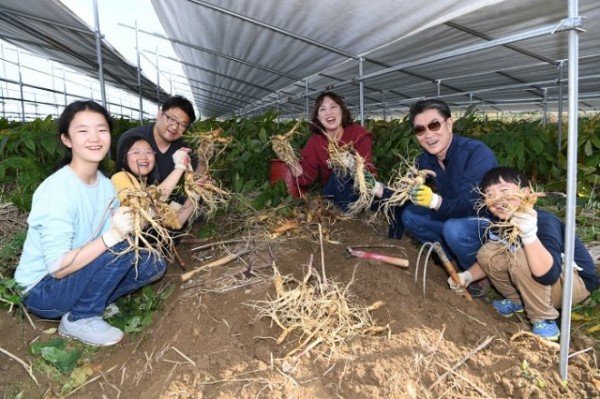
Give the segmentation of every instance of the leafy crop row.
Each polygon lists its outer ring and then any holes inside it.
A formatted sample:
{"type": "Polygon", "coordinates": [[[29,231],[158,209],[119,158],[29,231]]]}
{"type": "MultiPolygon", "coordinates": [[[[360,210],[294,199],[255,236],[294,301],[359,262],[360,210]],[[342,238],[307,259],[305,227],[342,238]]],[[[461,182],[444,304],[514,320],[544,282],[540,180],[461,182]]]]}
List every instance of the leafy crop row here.
{"type": "MultiPolygon", "coordinates": [[[[454,129],[457,133],[482,140],[494,151],[500,164],[515,166],[533,178],[534,182],[556,191],[564,191],[566,186],[566,132],[563,139],[562,151],[558,150],[556,124],[542,126],[541,122],[523,120],[505,121],[489,120],[474,113],[472,109],[454,122],[454,129]]],[[[279,123],[275,114],[267,113],[259,117],[230,119],[223,121],[211,119],[196,123],[194,130],[205,131],[219,127],[223,128],[226,134],[234,138],[213,166],[215,175],[233,192],[265,197],[257,206],[272,204],[281,199],[268,186],[269,161],[274,157],[269,140],[271,135],[286,132],[293,126],[294,121],[279,123]]],[[[40,182],[54,170],[62,156],[62,147],[58,144],[55,122],[48,117],[0,131],[0,194],[23,210],[29,210],[32,193],[40,182]]],[[[401,156],[411,158],[418,153],[419,147],[412,135],[409,123],[404,119],[388,121],[368,121],[367,127],[374,135],[374,162],[378,169],[381,179],[386,180],[398,164],[401,156]]],[[[580,195],[587,200],[593,197],[600,169],[600,115],[579,119],[578,162],[578,186],[580,195]]],[[[113,130],[113,148],[120,133],[137,124],[123,119],[116,121],[116,126],[113,130]]],[[[300,133],[292,144],[299,149],[310,135],[307,122],[299,128],[300,133]]],[[[112,163],[108,162],[105,166],[106,173],[112,173],[112,163]]]]}

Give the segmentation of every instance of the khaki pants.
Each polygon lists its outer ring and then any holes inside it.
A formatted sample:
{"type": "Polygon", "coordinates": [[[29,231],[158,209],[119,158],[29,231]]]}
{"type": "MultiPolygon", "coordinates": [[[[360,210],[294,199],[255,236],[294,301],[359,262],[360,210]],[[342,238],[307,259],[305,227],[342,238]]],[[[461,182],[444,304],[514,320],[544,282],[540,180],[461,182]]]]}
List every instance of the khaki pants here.
{"type": "MultiPolygon", "coordinates": [[[[488,276],[497,290],[506,298],[523,305],[529,319],[532,323],[543,320],[553,320],[559,317],[558,310],[562,304],[563,276],[551,286],[541,284],[534,279],[529,268],[524,250],[520,249],[513,253],[508,252],[504,244],[496,242],[487,242],[479,251],[477,255],[478,263],[488,276]]],[[[572,282],[572,303],[576,304],[587,298],[590,294],[577,270],[574,270],[572,282]]]]}

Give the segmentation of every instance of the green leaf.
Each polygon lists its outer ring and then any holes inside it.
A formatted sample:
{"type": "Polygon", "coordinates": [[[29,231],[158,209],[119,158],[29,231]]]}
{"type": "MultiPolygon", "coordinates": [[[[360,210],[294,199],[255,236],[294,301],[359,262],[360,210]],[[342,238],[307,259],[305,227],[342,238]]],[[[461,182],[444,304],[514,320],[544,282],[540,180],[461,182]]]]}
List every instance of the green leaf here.
{"type": "Polygon", "coordinates": [[[584,148],[584,152],[587,156],[591,156],[593,153],[592,143],[591,140],[587,140],[585,143],[584,148]]]}
{"type": "Polygon", "coordinates": [[[259,139],[262,143],[266,143],[268,139],[267,134],[267,132],[265,128],[263,128],[265,127],[261,128],[258,137],[259,135],[259,139]]]}
{"type": "Polygon", "coordinates": [[[68,352],[62,349],[54,347],[43,347],[40,352],[42,358],[53,365],[63,373],[70,373],[75,367],[78,361],[81,356],[81,351],[74,349],[68,352]]]}
{"type": "Polygon", "coordinates": [[[41,353],[42,349],[47,348],[54,348],[62,350],[66,348],[67,343],[65,339],[59,338],[54,338],[44,342],[35,342],[30,345],[30,351],[32,355],[37,355],[41,353]]]}

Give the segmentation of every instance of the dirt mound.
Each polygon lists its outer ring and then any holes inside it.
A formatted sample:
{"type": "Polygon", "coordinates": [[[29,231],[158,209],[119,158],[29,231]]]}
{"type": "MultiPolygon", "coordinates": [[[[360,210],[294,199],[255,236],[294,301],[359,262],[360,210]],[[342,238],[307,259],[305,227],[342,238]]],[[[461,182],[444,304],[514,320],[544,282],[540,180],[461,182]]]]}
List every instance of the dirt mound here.
{"type": "MultiPolygon", "coordinates": [[[[525,334],[509,339],[517,332],[530,330],[525,320],[499,318],[486,300],[467,301],[447,289],[445,272],[433,263],[428,265],[426,298],[421,293],[421,275],[417,286],[413,278],[418,246],[406,238],[400,241],[387,240],[382,230],[362,220],[345,220],[335,224],[329,235],[330,242],[325,243],[325,261],[328,277],[342,283],[355,279],[349,291],[366,305],[382,299],[386,305],[372,313],[379,325],[390,325],[390,334],[354,338],[330,357],[326,348],[318,346],[299,358],[282,358],[298,344],[292,336],[280,346],[274,340],[282,331],[266,319],[258,320],[250,302],[274,296],[269,249],[264,242],[257,244],[262,249],[246,259],[246,264],[238,262],[201,272],[184,285],[179,283],[180,267],[172,265],[164,279],[179,286],[155,315],[152,327],[139,334],[129,334],[121,345],[97,351],[92,358],[97,379],[75,392],[71,397],[172,398],[453,398],[480,397],[551,398],[600,398],[600,371],[597,364],[598,342],[574,332],[571,352],[588,350],[570,358],[568,386],[563,386],[558,375],[558,347],[525,334]],[[404,248],[378,248],[373,251],[406,256],[412,264],[408,270],[346,256],[346,245],[395,244],[404,248]],[[247,279],[241,272],[252,266],[255,275],[247,279]]],[[[268,242],[275,261],[282,273],[302,278],[311,253],[315,255],[315,265],[320,265],[320,252],[316,224],[299,234],[268,242]]],[[[0,320],[1,346],[26,360],[28,344],[35,336],[29,327],[2,313],[0,320]]],[[[12,360],[0,362],[0,384],[29,379],[22,367],[12,360]]],[[[178,251],[190,267],[198,262],[191,257],[190,245],[181,245],[178,251]]],[[[57,324],[36,320],[44,329],[57,324]]],[[[40,397],[51,382],[38,389],[40,397]]]]}

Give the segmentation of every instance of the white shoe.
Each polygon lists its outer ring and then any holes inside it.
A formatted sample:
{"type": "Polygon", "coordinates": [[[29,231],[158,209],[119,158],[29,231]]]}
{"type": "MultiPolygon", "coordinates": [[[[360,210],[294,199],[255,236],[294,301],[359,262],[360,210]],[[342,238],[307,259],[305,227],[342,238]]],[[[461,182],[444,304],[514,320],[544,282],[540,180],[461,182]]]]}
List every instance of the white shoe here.
{"type": "Polygon", "coordinates": [[[70,311],[62,317],[58,330],[60,335],[77,339],[87,344],[94,346],[109,346],[118,343],[124,336],[123,332],[119,329],[108,324],[99,316],[71,321],[69,319],[70,311]]]}

